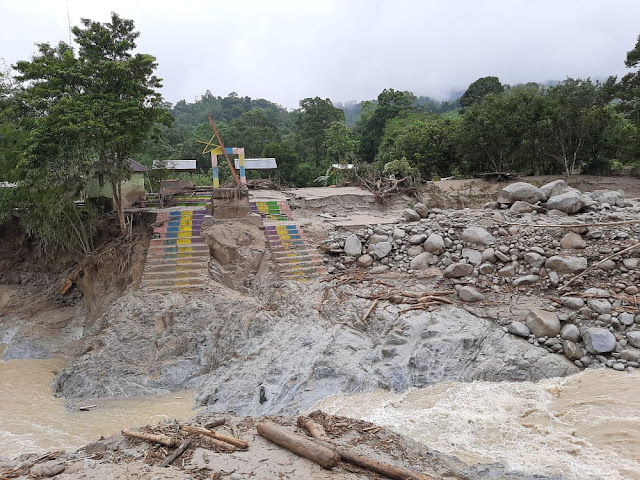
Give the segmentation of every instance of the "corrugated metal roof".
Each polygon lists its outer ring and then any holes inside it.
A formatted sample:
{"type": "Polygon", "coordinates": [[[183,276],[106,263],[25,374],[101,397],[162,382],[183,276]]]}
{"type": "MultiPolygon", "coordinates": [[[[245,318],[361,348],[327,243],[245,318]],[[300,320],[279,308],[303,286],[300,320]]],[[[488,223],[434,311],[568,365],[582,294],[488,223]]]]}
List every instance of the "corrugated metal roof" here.
{"type": "Polygon", "coordinates": [[[133,172],[147,172],[148,168],[145,166],[129,158],[126,158],[127,162],[128,162],[130,167],[133,172]]]}
{"type": "Polygon", "coordinates": [[[152,168],[155,169],[183,170],[196,170],[196,160],[153,160],[153,164],[152,168]]]}
{"type": "MultiPolygon", "coordinates": [[[[245,159],[245,169],[250,170],[255,170],[276,169],[277,167],[276,158],[257,158],[255,159],[245,159]]],[[[239,170],[239,159],[235,159],[235,168],[239,170]]]]}

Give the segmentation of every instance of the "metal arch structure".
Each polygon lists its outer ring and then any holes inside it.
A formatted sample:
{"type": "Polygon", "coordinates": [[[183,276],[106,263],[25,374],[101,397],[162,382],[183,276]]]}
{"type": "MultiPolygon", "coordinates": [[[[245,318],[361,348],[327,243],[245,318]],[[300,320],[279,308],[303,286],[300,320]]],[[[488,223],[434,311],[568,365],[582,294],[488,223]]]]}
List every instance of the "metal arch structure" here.
{"type": "Polygon", "coordinates": [[[210,115],[208,118],[214,132],[214,134],[207,142],[199,140],[197,141],[205,145],[203,149],[202,154],[210,153],[212,166],[213,188],[220,188],[217,155],[223,154],[225,158],[237,185],[246,185],[245,153],[243,147],[225,147],[217,129],[210,115]],[[238,155],[240,177],[239,179],[229,155],[238,155]],[[213,143],[216,139],[218,144],[213,143]]]}

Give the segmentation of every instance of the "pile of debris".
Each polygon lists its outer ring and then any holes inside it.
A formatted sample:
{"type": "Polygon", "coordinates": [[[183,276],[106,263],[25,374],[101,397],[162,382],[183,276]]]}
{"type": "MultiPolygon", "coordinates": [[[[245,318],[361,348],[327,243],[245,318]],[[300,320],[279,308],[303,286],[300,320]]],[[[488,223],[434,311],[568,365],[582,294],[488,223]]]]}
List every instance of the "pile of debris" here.
{"type": "Polygon", "coordinates": [[[406,222],[393,225],[370,226],[353,233],[330,233],[324,245],[329,273],[348,273],[356,269],[364,269],[371,274],[391,273],[434,278],[447,289],[455,289],[459,303],[480,305],[500,301],[502,295],[516,291],[531,298],[531,309],[514,319],[511,306],[498,311],[498,320],[504,329],[552,352],[562,353],[580,367],[602,364],[617,370],[632,371],[640,366],[640,307],[636,298],[640,281],[640,259],[636,256],[640,250],[640,208],[625,199],[622,192],[603,190],[582,194],[559,179],[540,188],[522,182],[510,185],[500,192],[497,202],[488,203],[483,210],[448,211],[430,208],[420,203],[405,211],[406,222]]]}

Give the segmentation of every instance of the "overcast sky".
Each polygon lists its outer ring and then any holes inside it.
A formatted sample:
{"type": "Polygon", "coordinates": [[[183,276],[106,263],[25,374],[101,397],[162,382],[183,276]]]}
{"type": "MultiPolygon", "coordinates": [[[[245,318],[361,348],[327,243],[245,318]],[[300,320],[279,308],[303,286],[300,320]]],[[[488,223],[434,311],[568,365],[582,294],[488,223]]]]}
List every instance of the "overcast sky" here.
{"type": "Polygon", "coordinates": [[[66,0],[0,0],[0,57],[10,63],[30,57],[35,51],[35,43],[69,41],[67,10],[73,26],[83,17],[107,23],[112,11],[134,20],[140,34],[138,50],[156,56],[165,98],[174,103],[182,98],[190,102],[207,90],[222,97],[235,90],[239,95],[270,100],[290,108],[297,108],[300,98],[319,96],[337,101],[374,99],[384,88],[393,88],[444,99],[454,90],[462,90],[479,77],[495,75],[507,84],[581,77],[601,78],[624,73],[625,53],[634,47],[640,31],[640,0],[202,0],[66,0]]]}

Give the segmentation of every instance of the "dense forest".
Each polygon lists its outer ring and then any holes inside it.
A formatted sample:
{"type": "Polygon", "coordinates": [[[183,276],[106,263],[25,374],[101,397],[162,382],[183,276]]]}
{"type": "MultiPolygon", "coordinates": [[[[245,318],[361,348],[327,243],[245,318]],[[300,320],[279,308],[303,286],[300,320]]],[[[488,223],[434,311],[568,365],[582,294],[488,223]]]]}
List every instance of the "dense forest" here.
{"type": "Polygon", "coordinates": [[[53,248],[68,242],[87,252],[99,218],[89,203],[78,208],[76,200],[91,179],[101,174],[112,184],[124,233],[124,216],[118,197],[120,183],[129,176],[127,157],[150,166],[153,159],[196,159],[201,174],[210,175],[210,158],[202,154],[202,141],[212,137],[207,116],[214,118],[226,146],[244,147],[248,157],[275,157],[278,162],[277,178],[283,185],[308,186],[332,180],[325,174],[332,163],[366,165],[384,175],[411,175],[422,181],[452,175],[470,176],[482,171],[504,171],[532,174],[605,173],[640,170],[640,39],[626,57],[627,75],[602,81],[569,78],[554,84],[504,85],[495,75],[476,79],[458,99],[441,102],[406,91],[385,88],[374,100],[337,104],[319,97],[301,99],[298,108],[290,111],[268,100],[242,97],[233,92],[222,98],[207,91],[192,104],[183,100],[171,105],[160,97],[161,80],[153,74],[157,66],[153,55],[135,53],[137,32],[132,21],[113,15],[110,24],[83,20],[82,26],[73,28],[74,44],[40,44],[32,59],[20,61],[0,74],[0,181],[17,183],[17,188],[0,188],[0,223],[18,218],[24,230],[53,248]]]}

